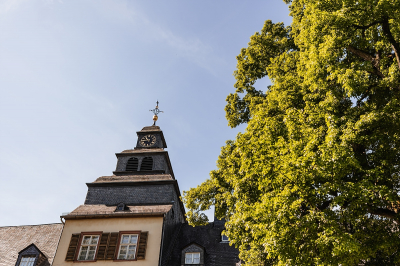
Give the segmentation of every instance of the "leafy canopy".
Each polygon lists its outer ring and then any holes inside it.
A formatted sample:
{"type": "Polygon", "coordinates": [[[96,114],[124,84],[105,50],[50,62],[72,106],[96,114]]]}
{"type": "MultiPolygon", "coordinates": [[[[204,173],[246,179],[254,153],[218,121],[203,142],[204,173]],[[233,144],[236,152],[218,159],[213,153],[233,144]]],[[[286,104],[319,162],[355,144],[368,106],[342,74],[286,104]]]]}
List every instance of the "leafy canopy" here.
{"type": "Polygon", "coordinates": [[[251,37],[247,48],[243,48],[237,57],[236,92],[227,96],[226,117],[231,127],[247,122],[246,131],[223,147],[217,163],[217,170],[212,171],[209,179],[199,186],[184,193],[184,201],[188,209],[188,220],[193,225],[206,223],[207,219],[201,212],[215,205],[217,218],[226,218],[226,234],[240,251],[240,258],[250,265],[400,265],[400,259],[400,64],[400,0],[294,0],[288,2],[293,20],[291,27],[266,21],[262,30],[251,37]],[[255,82],[266,76],[270,78],[272,84],[265,92],[254,89],[255,82]]]}

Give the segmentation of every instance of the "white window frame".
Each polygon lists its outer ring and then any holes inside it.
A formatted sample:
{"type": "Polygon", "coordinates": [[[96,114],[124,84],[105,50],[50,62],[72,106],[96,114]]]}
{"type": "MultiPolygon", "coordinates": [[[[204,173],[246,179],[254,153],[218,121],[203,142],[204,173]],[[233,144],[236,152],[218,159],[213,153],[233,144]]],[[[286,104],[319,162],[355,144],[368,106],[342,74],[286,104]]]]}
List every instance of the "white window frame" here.
{"type": "Polygon", "coordinates": [[[200,252],[186,252],[185,255],[185,264],[200,264],[201,259],[201,255],[200,252]],[[198,254],[198,262],[193,261],[195,260],[194,255],[197,254],[198,254]],[[187,260],[190,259],[190,261],[187,260]]]}
{"type": "Polygon", "coordinates": [[[97,249],[98,245],[100,241],[100,235],[98,234],[94,234],[92,235],[82,235],[81,243],[79,251],[77,258],[77,261],[93,261],[96,259],[97,249]],[[89,251],[94,251],[93,257],[94,258],[89,259],[89,251]],[[94,244],[92,244],[92,239],[95,237],[97,237],[97,242],[94,244]],[[85,239],[87,239],[87,237],[91,237],[89,239],[89,244],[84,244],[85,239]],[[85,252],[85,259],[81,259],[81,256],[83,252],[85,252]],[[83,250],[84,246],[88,248],[84,251],[83,250]],[[94,246],[94,250],[93,249],[94,246]]]}
{"type": "Polygon", "coordinates": [[[225,243],[229,243],[229,239],[226,235],[222,234],[221,235],[221,242],[225,243]]]}
{"type": "Polygon", "coordinates": [[[36,256],[22,256],[20,261],[19,266],[34,266],[35,260],[36,260],[36,256]]]}
{"type": "Polygon", "coordinates": [[[137,233],[122,233],[120,237],[119,246],[118,251],[117,260],[136,260],[136,255],[138,247],[139,234],[137,233]],[[130,247],[134,247],[134,251],[133,258],[128,258],[128,252],[130,249],[130,247]],[[124,236],[128,236],[128,242],[126,243],[122,243],[124,236]],[[136,237],[136,241],[135,243],[131,243],[131,241],[132,237],[136,237]],[[121,251],[124,246],[126,251],[126,253],[125,254],[121,254],[121,251]],[[125,257],[123,257],[121,259],[121,255],[125,257]]]}

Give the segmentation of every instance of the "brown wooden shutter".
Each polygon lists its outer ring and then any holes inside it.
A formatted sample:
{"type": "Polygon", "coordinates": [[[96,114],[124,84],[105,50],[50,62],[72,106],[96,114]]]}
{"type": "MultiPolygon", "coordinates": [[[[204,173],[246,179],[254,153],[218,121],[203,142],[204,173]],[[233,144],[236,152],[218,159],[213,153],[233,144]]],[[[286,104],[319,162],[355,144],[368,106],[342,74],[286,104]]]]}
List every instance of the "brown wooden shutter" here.
{"type": "Polygon", "coordinates": [[[137,259],[140,260],[141,260],[145,259],[146,247],[147,246],[148,232],[141,232],[140,235],[138,249],[137,259]]]}
{"type": "Polygon", "coordinates": [[[118,242],[119,233],[117,232],[112,232],[111,234],[110,232],[110,237],[109,237],[107,249],[105,253],[106,253],[106,255],[105,259],[108,260],[112,260],[115,258],[116,254],[117,240],[118,242]]]}
{"type": "Polygon", "coordinates": [[[108,245],[110,234],[111,233],[102,233],[101,238],[100,236],[100,241],[97,254],[97,259],[100,260],[104,260],[106,257],[106,250],[108,245]]]}
{"type": "Polygon", "coordinates": [[[72,234],[72,235],[69,246],[67,252],[65,261],[72,261],[74,260],[76,251],[80,237],[80,234],[72,234]]]}

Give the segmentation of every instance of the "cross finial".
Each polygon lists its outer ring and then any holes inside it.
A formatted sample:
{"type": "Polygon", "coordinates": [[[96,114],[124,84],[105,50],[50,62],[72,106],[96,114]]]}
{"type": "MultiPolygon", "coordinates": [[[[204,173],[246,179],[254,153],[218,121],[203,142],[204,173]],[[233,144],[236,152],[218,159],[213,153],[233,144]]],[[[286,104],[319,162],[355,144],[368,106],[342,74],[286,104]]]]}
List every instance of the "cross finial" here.
{"type": "Polygon", "coordinates": [[[154,121],[153,126],[157,125],[156,124],[157,119],[158,121],[158,115],[160,112],[163,113],[163,111],[160,111],[158,107],[159,101],[158,103],[158,99],[156,103],[157,103],[157,104],[155,109],[149,111],[152,111],[154,113],[153,120],[154,121]]]}

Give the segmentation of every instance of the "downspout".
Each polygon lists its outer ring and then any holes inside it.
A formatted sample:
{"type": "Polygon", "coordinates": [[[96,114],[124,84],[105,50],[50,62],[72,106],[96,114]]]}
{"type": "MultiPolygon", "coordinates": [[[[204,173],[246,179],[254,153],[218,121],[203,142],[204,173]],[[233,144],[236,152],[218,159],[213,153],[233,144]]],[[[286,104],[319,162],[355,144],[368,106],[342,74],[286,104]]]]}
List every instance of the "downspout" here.
{"type": "Polygon", "coordinates": [[[162,234],[160,249],[159,264],[159,266],[161,266],[162,262],[162,258],[163,254],[162,255],[164,240],[164,234],[165,224],[165,220],[166,214],[164,214],[163,219],[162,234]]]}

